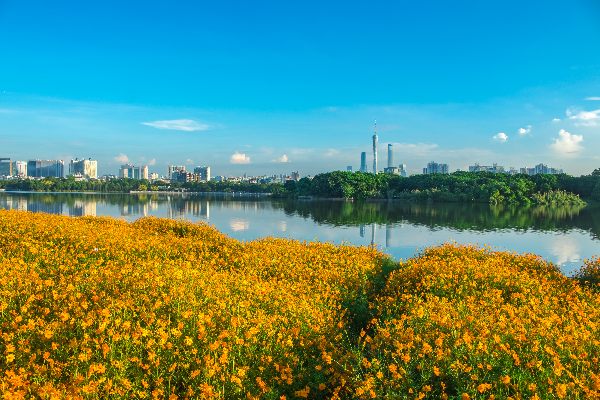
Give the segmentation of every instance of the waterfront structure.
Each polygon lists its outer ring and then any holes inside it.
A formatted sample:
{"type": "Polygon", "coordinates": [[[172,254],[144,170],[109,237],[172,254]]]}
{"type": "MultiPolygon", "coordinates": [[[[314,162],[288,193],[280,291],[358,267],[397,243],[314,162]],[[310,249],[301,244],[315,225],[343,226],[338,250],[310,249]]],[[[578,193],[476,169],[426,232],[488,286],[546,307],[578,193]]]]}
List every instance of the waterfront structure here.
{"type": "Polygon", "coordinates": [[[388,163],[387,167],[390,168],[394,167],[393,156],[393,146],[392,144],[388,144],[388,163]]]}
{"type": "Polygon", "coordinates": [[[148,167],[146,166],[136,167],[132,165],[128,164],[123,164],[119,171],[119,178],[124,178],[137,179],[139,180],[144,179],[148,179],[148,167]]]}
{"type": "Polygon", "coordinates": [[[154,181],[159,179],[159,175],[156,173],[150,173],[149,175],[149,179],[151,182],[155,182],[154,181]]]}
{"type": "Polygon", "coordinates": [[[361,155],[361,163],[360,172],[366,173],[367,171],[366,154],[366,152],[362,152],[361,155]]]}
{"type": "Polygon", "coordinates": [[[172,178],[172,174],[177,173],[180,171],[185,171],[185,166],[182,166],[168,165],[168,170],[167,179],[171,180],[172,178]]]}
{"type": "Polygon", "coordinates": [[[347,172],[352,172],[352,166],[347,166],[347,172]]]}
{"type": "Polygon", "coordinates": [[[373,173],[376,174],[377,174],[377,150],[378,138],[376,134],[376,119],[375,122],[375,131],[373,137],[373,157],[374,155],[373,164],[373,173]]]}
{"type": "Polygon", "coordinates": [[[76,158],[75,160],[71,160],[69,166],[69,175],[80,176],[84,179],[97,179],[97,161],[90,158],[86,160],[87,159],[80,159],[76,158]]]}
{"type": "Polygon", "coordinates": [[[423,174],[432,174],[434,173],[449,174],[449,168],[448,164],[440,164],[433,162],[435,161],[430,161],[432,162],[429,162],[426,168],[423,168],[423,174]]]}
{"type": "Polygon", "coordinates": [[[39,178],[53,176],[57,178],[64,178],[64,160],[49,160],[31,159],[27,161],[27,177],[39,178]]]}
{"type": "Polygon", "coordinates": [[[13,166],[11,158],[0,158],[0,176],[12,176],[13,174],[13,166]]]}
{"type": "Polygon", "coordinates": [[[194,169],[194,173],[196,174],[200,174],[201,176],[201,180],[206,182],[210,181],[210,167],[203,166],[203,167],[198,166],[194,169]]]}

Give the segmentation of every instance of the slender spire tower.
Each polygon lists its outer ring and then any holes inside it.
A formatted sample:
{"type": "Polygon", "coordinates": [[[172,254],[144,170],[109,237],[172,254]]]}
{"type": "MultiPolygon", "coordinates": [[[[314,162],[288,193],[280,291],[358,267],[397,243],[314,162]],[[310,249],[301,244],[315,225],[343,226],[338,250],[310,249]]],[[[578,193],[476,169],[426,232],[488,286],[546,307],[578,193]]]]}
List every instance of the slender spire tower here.
{"type": "Polygon", "coordinates": [[[376,174],[377,174],[377,150],[378,138],[376,134],[376,119],[375,122],[375,131],[373,137],[373,153],[374,157],[373,164],[373,173],[376,174]]]}

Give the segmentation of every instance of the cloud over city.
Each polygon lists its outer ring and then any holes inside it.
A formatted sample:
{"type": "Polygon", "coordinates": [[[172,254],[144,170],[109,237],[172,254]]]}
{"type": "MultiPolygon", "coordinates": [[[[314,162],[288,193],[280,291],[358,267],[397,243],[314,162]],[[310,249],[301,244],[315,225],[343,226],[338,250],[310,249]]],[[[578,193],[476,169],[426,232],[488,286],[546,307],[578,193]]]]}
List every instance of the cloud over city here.
{"type": "Polygon", "coordinates": [[[518,131],[519,134],[521,135],[525,135],[529,133],[531,129],[531,125],[529,125],[525,128],[520,128],[518,131]]]}
{"type": "Polygon", "coordinates": [[[114,157],[115,160],[122,163],[128,163],[129,161],[129,159],[126,154],[120,153],[120,155],[116,157],[114,157]]]}
{"type": "Polygon", "coordinates": [[[231,157],[230,162],[232,164],[249,164],[250,162],[250,157],[246,157],[246,155],[244,154],[240,154],[240,153],[236,151],[231,157]]]}
{"type": "Polygon", "coordinates": [[[559,155],[566,156],[573,156],[577,152],[583,149],[583,148],[579,143],[583,141],[582,135],[571,134],[563,129],[558,132],[559,136],[558,138],[553,138],[554,143],[549,146],[554,149],[559,155]]]}
{"type": "Polygon", "coordinates": [[[160,129],[178,130],[185,131],[201,131],[208,130],[209,126],[205,124],[200,124],[194,120],[186,119],[180,119],[178,120],[169,120],[149,122],[142,122],[142,124],[160,129]]]}
{"type": "Polygon", "coordinates": [[[568,119],[572,120],[576,120],[581,121],[574,124],[577,126],[581,125],[584,126],[596,126],[599,119],[600,121],[600,110],[590,111],[581,111],[576,114],[573,114],[573,110],[567,109],[567,113],[568,119]]]}
{"type": "Polygon", "coordinates": [[[493,136],[494,139],[500,142],[507,142],[505,141],[509,138],[508,137],[505,133],[498,133],[498,134],[493,136]]]}
{"type": "Polygon", "coordinates": [[[154,157],[153,159],[149,161],[148,165],[149,165],[151,166],[156,164],[156,161],[154,157]]]}
{"type": "Polygon", "coordinates": [[[283,163],[290,162],[287,156],[285,155],[283,155],[283,156],[277,159],[273,159],[272,162],[276,162],[283,163]]]}

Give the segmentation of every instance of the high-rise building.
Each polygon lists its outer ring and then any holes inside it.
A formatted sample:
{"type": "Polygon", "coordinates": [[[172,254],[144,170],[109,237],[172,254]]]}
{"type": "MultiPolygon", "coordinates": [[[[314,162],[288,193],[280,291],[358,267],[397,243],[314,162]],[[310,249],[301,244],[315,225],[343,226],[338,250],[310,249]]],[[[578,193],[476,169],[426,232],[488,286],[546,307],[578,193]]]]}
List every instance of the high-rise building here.
{"type": "Polygon", "coordinates": [[[347,166],[347,172],[352,172],[352,166],[347,166]]]}
{"type": "Polygon", "coordinates": [[[376,119],[375,122],[375,131],[373,137],[373,154],[374,158],[373,163],[373,173],[376,174],[377,174],[377,150],[378,138],[376,134],[376,119]]]}
{"type": "Polygon", "coordinates": [[[299,171],[295,171],[297,172],[292,172],[291,176],[292,180],[298,181],[300,180],[300,176],[299,171]]]}
{"type": "Polygon", "coordinates": [[[23,161],[15,161],[11,164],[13,164],[12,171],[14,176],[26,177],[27,175],[27,162],[23,161]]]}
{"type": "Polygon", "coordinates": [[[201,180],[204,181],[209,181],[210,179],[210,167],[203,166],[203,167],[198,166],[194,169],[194,173],[196,174],[200,174],[201,176],[201,180]]]}
{"type": "Polygon", "coordinates": [[[185,166],[180,166],[168,165],[168,172],[167,177],[170,181],[172,178],[172,174],[176,174],[181,171],[185,171],[185,166]]]}
{"type": "Polygon", "coordinates": [[[0,176],[12,176],[13,174],[13,166],[11,158],[0,158],[0,176]]]}
{"type": "Polygon", "coordinates": [[[407,177],[407,171],[406,164],[400,164],[399,166],[400,172],[401,170],[400,175],[404,177],[407,177]]]}
{"type": "Polygon", "coordinates": [[[119,178],[127,178],[140,180],[143,179],[148,179],[148,167],[146,166],[136,167],[130,164],[121,165],[119,172],[119,178]]]}
{"type": "Polygon", "coordinates": [[[64,178],[64,160],[49,160],[31,159],[27,161],[27,176],[32,177],[39,178],[53,176],[57,178],[64,178]]]}
{"type": "Polygon", "coordinates": [[[366,173],[367,171],[366,154],[366,152],[362,152],[361,155],[361,163],[360,172],[366,173]]]}
{"type": "Polygon", "coordinates": [[[427,166],[426,168],[423,168],[423,174],[430,174],[434,173],[449,174],[449,168],[448,164],[440,164],[436,163],[432,160],[427,166]]]}
{"type": "Polygon", "coordinates": [[[393,156],[393,146],[392,144],[388,144],[388,168],[394,167],[393,156]]]}
{"type": "Polygon", "coordinates": [[[76,158],[75,160],[71,160],[69,167],[69,175],[80,176],[85,179],[97,179],[97,161],[90,158],[86,160],[87,159],[80,159],[76,158]]]}

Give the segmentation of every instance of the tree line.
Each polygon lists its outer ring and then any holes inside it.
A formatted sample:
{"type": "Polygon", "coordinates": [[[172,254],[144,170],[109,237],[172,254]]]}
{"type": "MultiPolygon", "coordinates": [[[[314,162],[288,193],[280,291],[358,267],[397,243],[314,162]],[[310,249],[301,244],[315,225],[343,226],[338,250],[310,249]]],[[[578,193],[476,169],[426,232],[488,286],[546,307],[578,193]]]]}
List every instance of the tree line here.
{"type": "Polygon", "coordinates": [[[298,181],[287,181],[277,196],[313,196],[323,198],[384,199],[399,199],[411,201],[458,202],[482,202],[496,204],[583,204],[582,198],[600,200],[600,169],[596,169],[592,174],[576,177],[565,174],[550,175],[542,174],[531,175],[521,174],[514,175],[486,172],[457,172],[449,174],[427,174],[404,177],[397,175],[337,171],[315,175],[314,179],[303,178],[298,181]]]}
{"type": "Polygon", "coordinates": [[[138,190],[145,191],[178,190],[182,189],[193,192],[225,192],[270,193],[275,197],[283,198],[289,197],[312,196],[322,198],[377,199],[397,199],[416,202],[428,201],[437,202],[470,202],[500,204],[583,204],[583,199],[591,199],[600,201],[600,169],[596,169],[592,174],[576,177],[565,174],[550,175],[542,174],[531,175],[521,174],[514,175],[486,172],[457,172],[449,174],[427,174],[402,177],[398,175],[337,171],[318,174],[313,179],[303,178],[298,181],[289,180],[282,184],[256,184],[229,181],[221,182],[214,181],[204,182],[168,183],[157,181],[152,183],[144,179],[140,180],[124,178],[105,181],[76,181],[73,177],[61,178],[48,177],[42,180],[16,180],[0,181],[0,188],[25,191],[33,191],[66,192],[71,191],[118,192],[125,193],[138,190]]]}

